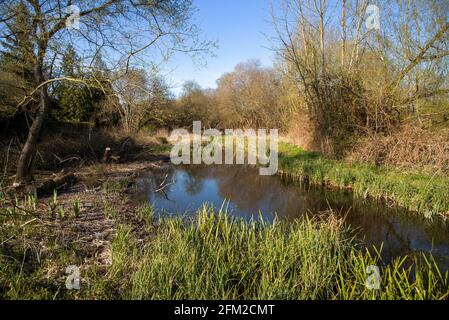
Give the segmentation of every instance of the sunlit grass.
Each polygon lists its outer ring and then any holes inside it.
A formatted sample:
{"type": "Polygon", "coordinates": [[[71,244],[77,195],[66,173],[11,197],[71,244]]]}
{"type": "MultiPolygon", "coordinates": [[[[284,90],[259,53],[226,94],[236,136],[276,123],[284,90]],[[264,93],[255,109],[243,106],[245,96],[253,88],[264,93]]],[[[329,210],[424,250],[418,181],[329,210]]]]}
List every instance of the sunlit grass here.
{"type": "Polygon", "coordinates": [[[164,219],[158,227],[157,234],[146,246],[136,265],[136,269],[131,278],[132,286],[128,297],[140,299],[241,299],[270,299],[295,298],[310,299],[326,297],[337,272],[333,267],[343,260],[346,242],[340,242],[343,230],[339,224],[316,223],[307,219],[290,224],[279,222],[269,225],[261,221],[250,223],[234,218],[223,212],[216,214],[208,208],[203,208],[194,222],[186,225],[181,218],[164,219]]]}
{"type": "Polygon", "coordinates": [[[414,262],[408,257],[399,258],[390,265],[382,266],[380,255],[358,250],[349,230],[340,220],[331,214],[321,219],[304,218],[291,223],[276,221],[272,225],[261,221],[246,222],[230,216],[225,212],[220,212],[204,207],[193,221],[187,222],[179,217],[172,217],[161,220],[154,228],[154,234],[146,243],[139,247],[129,228],[120,229],[117,238],[120,245],[115,248],[116,265],[111,270],[121,270],[125,264],[129,275],[128,285],[122,288],[122,296],[133,299],[447,299],[449,290],[448,274],[442,275],[432,258],[420,256],[414,262]],[[378,265],[380,269],[380,290],[370,289],[366,287],[366,267],[370,265],[378,265]]]}
{"type": "Polygon", "coordinates": [[[324,182],[339,188],[350,189],[358,196],[368,196],[388,201],[422,213],[428,217],[439,214],[449,217],[449,177],[441,175],[435,175],[431,176],[417,172],[407,172],[364,164],[352,164],[341,161],[328,160],[316,154],[308,152],[290,144],[283,143],[279,144],[279,167],[285,175],[300,178],[306,177],[310,182],[320,184],[324,182]]]}
{"type": "Polygon", "coordinates": [[[417,253],[413,256],[399,257],[390,264],[384,264],[379,253],[374,254],[361,249],[353,233],[343,220],[332,213],[300,218],[292,222],[279,220],[269,223],[262,219],[250,221],[231,216],[224,210],[215,210],[207,206],[198,210],[197,215],[190,217],[172,216],[163,218],[155,216],[151,205],[137,207],[132,222],[115,217],[115,234],[110,246],[111,265],[99,266],[92,260],[87,265],[81,244],[62,245],[62,239],[47,235],[43,239],[38,228],[24,225],[20,216],[4,215],[2,221],[5,228],[0,229],[2,242],[16,232],[21,240],[13,247],[0,247],[0,298],[5,299],[449,299],[449,282],[448,273],[442,273],[431,256],[417,253]],[[81,290],[66,290],[65,285],[66,275],[63,270],[69,265],[81,266],[81,290]],[[380,270],[379,289],[371,289],[366,286],[368,266],[378,266],[380,270]],[[37,251],[29,240],[37,237],[42,239],[46,251],[37,251]]]}

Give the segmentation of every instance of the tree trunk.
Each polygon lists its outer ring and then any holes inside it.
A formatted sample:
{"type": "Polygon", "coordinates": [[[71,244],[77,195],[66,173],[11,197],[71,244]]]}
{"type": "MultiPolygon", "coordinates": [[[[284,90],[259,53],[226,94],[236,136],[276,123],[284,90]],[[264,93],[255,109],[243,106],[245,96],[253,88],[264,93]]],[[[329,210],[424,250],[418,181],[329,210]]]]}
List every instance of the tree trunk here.
{"type": "Polygon", "coordinates": [[[341,29],[342,35],[341,42],[342,40],[341,57],[341,65],[343,69],[345,65],[346,45],[346,14],[345,16],[346,10],[346,0],[343,0],[342,2],[341,21],[341,29]]]}
{"type": "Polygon", "coordinates": [[[42,126],[46,117],[48,107],[47,90],[47,86],[45,85],[39,89],[39,107],[38,112],[34,120],[32,125],[29,130],[28,136],[25,144],[21,152],[20,157],[18,163],[16,175],[16,182],[20,184],[27,184],[33,180],[32,173],[32,169],[34,158],[35,158],[37,142],[39,137],[42,126]]]}
{"type": "MultiPolygon", "coordinates": [[[[48,106],[48,86],[45,84],[38,89],[39,99],[39,106],[38,111],[28,133],[27,139],[19,157],[16,174],[16,183],[21,184],[25,184],[30,183],[33,179],[32,173],[34,158],[35,158],[37,143],[42,127],[46,117],[48,106]]],[[[43,40],[40,44],[36,58],[36,62],[34,66],[34,75],[35,85],[38,86],[45,83],[43,68],[46,48],[47,43],[43,40]]]]}

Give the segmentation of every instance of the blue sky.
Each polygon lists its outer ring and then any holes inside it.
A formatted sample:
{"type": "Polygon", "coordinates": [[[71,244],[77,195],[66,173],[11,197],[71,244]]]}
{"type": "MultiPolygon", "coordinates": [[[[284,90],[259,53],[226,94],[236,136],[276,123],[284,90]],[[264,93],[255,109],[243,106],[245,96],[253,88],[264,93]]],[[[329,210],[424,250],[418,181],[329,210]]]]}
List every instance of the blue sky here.
{"type": "Polygon", "coordinates": [[[183,82],[187,80],[195,80],[204,88],[214,88],[216,81],[223,73],[232,71],[235,65],[253,58],[258,59],[266,66],[272,65],[273,53],[268,49],[270,42],[264,34],[273,34],[273,28],[270,22],[270,0],[194,0],[194,4],[200,10],[196,13],[195,20],[208,40],[218,40],[218,48],[215,52],[216,57],[207,58],[207,66],[199,68],[188,56],[179,54],[172,58],[165,70],[175,93],[179,93],[183,82]]]}

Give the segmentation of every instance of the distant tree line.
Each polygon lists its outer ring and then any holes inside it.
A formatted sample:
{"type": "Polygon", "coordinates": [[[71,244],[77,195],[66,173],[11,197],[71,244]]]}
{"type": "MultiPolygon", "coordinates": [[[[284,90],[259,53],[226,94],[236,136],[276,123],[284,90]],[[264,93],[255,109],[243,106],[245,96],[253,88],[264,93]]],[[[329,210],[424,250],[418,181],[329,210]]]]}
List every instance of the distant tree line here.
{"type": "Polygon", "coordinates": [[[340,157],[365,138],[380,135],[393,134],[410,120],[421,127],[433,128],[433,124],[442,124],[447,129],[449,116],[449,0],[381,1],[377,3],[380,15],[371,17],[375,12],[368,9],[371,2],[366,0],[347,0],[339,1],[317,0],[282,0],[272,12],[272,18],[275,34],[271,39],[277,57],[273,68],[262,67],[256,60],[237,65],[234,71],[223,75],[217,82],[217,89],[201,90],[197,84],[188,83],[178,103],[184,122],[188,124],[191,118],[201,119],[205,127],[278,128],[285,133],[298,124],[295,114],[304,113],[312,131],[300,133],[312,135],[318,149],[326,155],[340,157]],[[368,19],[378,19],[379,29],[370,26],[368,19]]]}
{"type": "Polygon", "coordinates": [[[138,130],[146,124],[149,111],[145,105],[153,105],[160,95],[153,90],[162,90],[157,79],[147,76],[153,73],[156,55],[164,61],[175,52],[183,52],[195,56],[208,53],[215,43],[200,38],[200,29],[191,21],[195,10],[191,0],[155,0],[151,1],[109,0],[96,1],[86,0],[73,1],[21,0],[1,0],[0,5],[0,53],[1,70],[0,85],[0,117],[13,118],[19,114],[25,114],[28,130],[17,165],[16,184],[25,184],[32,181],[33,164],[40,134],[48,116],[61,121],[77,121],[116,122],[117,118],[127,131],[138,130]],[[73,28],[69,7],[75,4],[79,10],[79,28],[73,28]]]}
{"type": "Polygon", "coordinates": [[[204,128],[277,128],[286,134],[298,124],[295,115],[306,114],[311,125],[308,134],[313,135],[320,152],[330,156],[342,156],[360,141],[373,135],[390,135],[411,118],[421,124],[428,119],[448,120],[449,108],[448,58],[449,54],[449,0],[379,1],[380,29],[370,28],[367,23],[369,0],[281,0],[271,12],[275,34],[271,39],[276,57],[273,67],[263,66],[256,60],[239,63],[233,71],[220,76],[214,89],[201,88],[195,81],[186,81],[180,95],[175,97],[166,79],[155,68],[152,47],[161,52],[163,59],[168,59],[173,52],[208,53],[215,44],[199,39],[199,31],[191,21],[193,5],[191,0],[131,1],[127,0],[79,1],[81,21],[80,30],[68,30],[66,23],[69,18],[63,1],[26,0],[4,0],[0,9],[0,119],[20,117],[27,123],[25,139],[17,171],[17,181],[27,183],[32,177],[32,166],[39,134],[47,116],[59,122],[89,122],[94,125],[121,127],[129,134],[159,128],[190,127],[195,120],[201,120],[204,128]]]}

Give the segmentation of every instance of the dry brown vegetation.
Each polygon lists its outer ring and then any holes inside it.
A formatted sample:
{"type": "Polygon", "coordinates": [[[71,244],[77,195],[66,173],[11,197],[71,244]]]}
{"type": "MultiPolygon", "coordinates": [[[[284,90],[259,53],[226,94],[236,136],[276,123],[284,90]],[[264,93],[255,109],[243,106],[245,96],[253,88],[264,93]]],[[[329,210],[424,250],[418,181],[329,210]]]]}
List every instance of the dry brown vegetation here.
{"type": "Polygon", "coordinates": [[[278,128],[287,140],[308,150],[317,151],[330,158],[344,158],[364,162],[406,168],[447,171],[447,135],[436,129],[447,128],[449,107],[447,75],[449,25],[445,18],[447,2],[431,1],[390,1],[379,4],[382,11],[380,29],[369,29],[365,23],[369,1],[344,1],[336,3],[324,0],[282,0],[278,9],[273,11],[273,24],[277,34],[272,40],[277,59],[273,67],[262,67],[256,60],[237,65],[233,71],[225,74],[219,79],[215,90],[203,90],[197,85],[194,90],[187,90],[178,102],[178,107],[184,115],[178,125],[189,126],[192,120],[202,120],[204,127],[233,128],[278,128]],[[425,125],[420,122],[433,117],[439,121],[425,125]],[[413,122],[409,119],[420,119],[413,122]]]}
{"type": "Polygon", "coordinates": [[[316,140],[315,126],[313,124],[310,120],[308,113],[304,111],[299,111],[293,115],[289,123],[289,126],[286,131],[283,135],[283,139],[287,142],[291,143],[309,151],[320,152],[319,144],[316,140]]]}
{"type": "Polygon", "coordinates": [[[438,132],[433,132],[415,125],[407,125],[388,135],[374,135],[364,139],[348,154],[347,159],[351,161],[362,162],[392,167],[422,169],[429,172],[449,173],[449,130],[438,132]]]}
{"type": "MultiPolygon", "coordinates": [[[[408,118],[424,118],[433,114],[443,115],[439,127],[448,127],[448,85],[449,25],[447,21],[447,0],[384,1],[378,4],[381,10],[381,28],[373,29],[366,26],[369,0],[281,0],[272,14],[274,35],[271,39],[276,57],[273,66],[262,66],[256,59],[241,63],[218,79],[216,89],[204,89],[194,82],[188,80],[180,97],[174,98],[165,79],[153,68],[134,64],[132,57],[139,52],[153,66],[149,52],[134,51],[138,44],[126,45],[117,43],[123,30],[113,30],[111,42],[126,55],[119,61],[108,61],[106,49],[85,59],[71,40],[64,41],[51,64],[48,56],[53,49],[54,34],[50,33],[39,58],[30,48],[43,41],[29,36],[36,27],[29,23],[36,14],[36,8],[42,8],[50,18],[58,16],[60,8],[45,1],[37,1],[38,6],[34,9],[24,2],[17,6],[10,0],[1,13],[13,13],[3,29],[18,38],[5,37],[6,50],[2,57],[0,119],[26,114],[29,123],[21,130],[22,138],[11,141],[3,138],[4,162],[18,162],[17,180],[23,182],[30,176],[33,166],[59,168],[64,164],[86,158],[101,158],[104,148],[111,145],[122,153],[122,145],[132,143],[132,139],[98,131],[91,136],[87,128],[80,134],[69,134],[46,128],[47,124],[43,125],[46,114],[58,121],[82,121],[122,128],[128,135],[165,128],[191,127],[193,121],[201,120],[204,128],[277,128],[292,142],[331,158],[348,158],[371,163],[421,168],[428,167],[446,169],[444,138],[433,137],[434,128],[416,130],[423,138],[413,139],[413,129],[402,129],[408,118]],[[47,132],[39,147],[37,141],[41,127],[47,132]],[[39,78],[33,79],[31,70],[40,67],[39,78]],[[401,159],[412,146],[414,156],[401,159]],[[17,159],[16,149],[21,146],[23,160],[17,159]],[[40,69],[51,66],[51,75],[40,69]],[[23,86],[22,91],[5,89],[23,86]],[[24,86],[21,81],[31,85],[35,90],[24,86]]],[[[120,1],[112,1],[105,7],[98,7],[99,12],[108,11],[107,18],[96,33],[101,34],[118,15],[130,16],[161,9],[150,25],[156,25],[160,17],[176,23],[174,32],[179,38],[147,30],[155,42],[137,41],[142,45],[153,46],[162,37],[169,36],[167,51],[182,49],[208,53],[214,43],[199,41],[198,30],[192,26],[192,34],[185,35],[181,30],[191,22],[188,16],[192,9],[190,1],[168,2],[161,7],[153,8],[153,3],[140,6],[121,7],[120,1]]],[[[57,34],[65,32],[63,24],[49,24],[57,34]]],[[[96,5],[85,1],[83,10],[96,5]]],[[[85,10],[86,17],[95,18],[90,10],[85,10]]]]}
{"type": "MultiPolygon", "coordinates": [[[[137,159],[146,159],[153,160],[154,156],[149,150],[157,151],[152,148],[161,148],[160,144],[157,136],[151,136],[143,132],[139,134],[129,134],[125,131],[121,130],[104,128],[102,129],[96,129],[90,128],[88,124],[54,124],[49,126],[48,131],[44,132],[38,147],[35,163],[37,173],[48,172],[58,172],[64,170],[71,170],[93,164],[102,162],[106,148],[111,148],[108,161],[117,162],[133,161],[137,159]]],[[[16,169],[15,166],[19,157],[22,144],[18,138],[12,138],[5,141],[0,144],[0,165],[3,177],[12,178],[16,169]]]]}
{"type": "MultiPolygon", "coordinates": [[[[368,28],[365,22],[369,1],[344,1],[336,3],[324,0],[282,0],[279,10],[273,10],[273,21],[276,31],[273,41],[279,60],[279,69],[300,98],[296,102],[297,108],[306,112],[313,125],[314,140],[318,145],[320,152],[330,157],[342,157],[361,141],[372,140],[378,141],[381,137],[396,133],[407,118],[421,116],[425,113],[443,112],[448,105],[447,66],[448,44],[447,1],[391,1],[378,3],[381,11],[379,28],[368,28]]],[[[358,159],[371,161],[370,152],[358,159]]],[[[430,146],[416,151],[424,153],[434,148],[430,146]]],[[[393,150],[390,156],[403,156],[393,150]]],[[[439,139],[431,139],[428,143],[438,143],[439,139]]],[[[405,140],[402,149],[408,146],[405,140]]]]}

